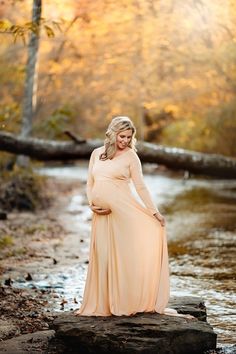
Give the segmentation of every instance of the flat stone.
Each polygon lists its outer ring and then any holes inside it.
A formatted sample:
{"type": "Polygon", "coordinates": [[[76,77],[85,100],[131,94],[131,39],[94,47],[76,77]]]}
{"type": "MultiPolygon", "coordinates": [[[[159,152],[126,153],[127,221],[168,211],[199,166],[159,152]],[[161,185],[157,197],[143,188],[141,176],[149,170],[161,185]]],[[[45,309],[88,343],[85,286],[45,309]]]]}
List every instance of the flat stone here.
{"type": "Polygon", "coordinates": [[[68,353],[130,353],[187,354],[202,354],[205,350],[215,349],[217,336],[210,324],[206,322],[206,310],[204,302],[200,297],[180,297],[174,298],[169,302],[168,307],[174,308],[180,313],[189,313],[196,316],[197,320],[188,319],[180,317],[165,315],[161,315],[157,313],[139,313],[132,316],[76,316],[71,312],[65,312],[57,316],[53,322],[52,327],[55,331],[58,338],[62,339],[68,349],[68,353]]]}
{"type": "Polygon", "coordinates": [[[0,353],[15,354],[26,354],[24,353],[37,354],[39,353],[44,354],[49,354],[48,347],[49,343],[56,333],[52,330],[48,330],[46,331],[40,331],[33,333],[21,335],[4,341],[0,342],[0,353]]]}
{"type": "Polygon", "coordinates": [[[206,321],[207,319],[207,313],[205,304],[204,300],[200,297],[192,296],[182,296],[180,297],[172,296],[167,306],[175,309],[181,314],[190,314],[202,321],[206,321]]]}

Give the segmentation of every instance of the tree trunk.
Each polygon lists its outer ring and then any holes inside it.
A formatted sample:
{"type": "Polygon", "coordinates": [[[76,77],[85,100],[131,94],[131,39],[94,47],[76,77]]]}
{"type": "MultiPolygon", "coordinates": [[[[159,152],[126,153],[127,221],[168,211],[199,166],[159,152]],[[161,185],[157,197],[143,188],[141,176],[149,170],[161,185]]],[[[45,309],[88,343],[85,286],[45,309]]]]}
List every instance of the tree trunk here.
{"type": "MultiPolygon", "coordinates": [[[[137,152],[142,162],[156,163],[167,167],[171,169],[187,171],[196,174],[212,176],[229,179],[236,179],[236,159],[217,154],[206,154],[188,150],[163,146],[139,141],[137,144],[137,152]]],[[[73,138],[73,142],[65,141],[54,141],[32,138],[17,137],[10,133],[0,132],[0,150],[6,151],[17,154],[23,154],[35,159],[44,161],[55,160],[59,160],[63,161],[67,160],[88,159],[93,149],[103,145],[103,140],[87,140],[73,138]]],[[[69,136],[74,135],[67,132],[69,136]]]]}
{"type": "MultiPolygon", "coordinates": [[[[32,125],[33,117],[36,105],[37,91],[37,60],[39,44],[40,21],[41,17],[42,5],[42,0],[33,0],[32,21],[33,26],[33,30],[30,37],[28,48],[28,59],[26,69],[26,75],[25,84],[24,97],[22,117],[22,121],[21,136],[26,137],[30,136],[32,129],[32,125]]],[[[29,158],[25,156],[18,156],[17,163],[22,166],[26,166],[29,162],[29,158]]]]}

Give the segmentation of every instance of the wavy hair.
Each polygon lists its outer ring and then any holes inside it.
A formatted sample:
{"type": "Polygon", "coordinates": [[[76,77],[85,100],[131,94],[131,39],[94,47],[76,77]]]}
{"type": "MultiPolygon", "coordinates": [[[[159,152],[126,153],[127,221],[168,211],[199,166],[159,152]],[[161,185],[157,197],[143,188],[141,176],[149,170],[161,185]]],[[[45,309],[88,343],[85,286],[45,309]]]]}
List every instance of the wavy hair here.
{"type": "Polygon", "coordinates": [[[100,160],[104,160],[111,159],[113,158],[117,150],[117,146],[116,142],[117,136],[120,132],[130,129],[132,130],[132,137],[128,146],[134,150],[134,151],[138,151],[137,150],[135,146],[136,142],[135,133],[136,135],[136,129],[132,121],[129,117],[123,116],[118,116],[114,118],[113,118],[109,125],[105,134],[106,137],[104,141],[105,150],[99,157],[100,160]]]}

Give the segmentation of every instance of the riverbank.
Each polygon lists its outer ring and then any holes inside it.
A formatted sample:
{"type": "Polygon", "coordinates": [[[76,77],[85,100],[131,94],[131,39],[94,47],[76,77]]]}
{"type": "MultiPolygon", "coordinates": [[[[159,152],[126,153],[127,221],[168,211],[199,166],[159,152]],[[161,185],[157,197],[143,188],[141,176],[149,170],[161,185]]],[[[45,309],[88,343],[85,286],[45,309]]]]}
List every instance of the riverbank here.
{"type": "Polygon", "coordinates": [[[50,192],[53,201],[48,209],[39,210],[35,213],[31,212],[20,212],[14,211],[8,213],[7,220],[0,220],[0,238],[1,242],[0,255],[0,272],[1,276],[0,299],[0,340],[5,340],[14,336],[48,329],[50,322],[53,318],[52,311],[52,305],[53,301],[60,301],[63,308],[65,299],[59,297],[55,289],[50,288],[50,284],[40,287],[34,285],[34,280],[36,275],[45,274],[49,273],[54,269],[63,267],[68,257],[68,251],[71,251],[69,262],[77,261],[76,251],[73,256],[73,245],[69,245],[70,233],[63,225],[67,215],[66,208],[71,195],[75,190],[79,192],[83,185],[78,181],[71,181],[60,179],[48,178],[47,183],[47,187],[50,192]]]}

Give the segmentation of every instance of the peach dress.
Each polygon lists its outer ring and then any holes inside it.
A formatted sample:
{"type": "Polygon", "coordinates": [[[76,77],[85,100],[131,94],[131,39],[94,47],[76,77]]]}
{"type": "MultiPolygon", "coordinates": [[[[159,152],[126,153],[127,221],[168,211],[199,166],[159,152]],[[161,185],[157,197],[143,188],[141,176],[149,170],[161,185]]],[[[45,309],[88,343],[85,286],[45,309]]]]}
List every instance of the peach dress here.
{"type": "Polygon", "coordinates": [[[100,215],[93,213],[92,217],[89,262],[83,299],[80,309],[75,312],[76,315],[91,316],[132,315],[139,312],[156,312],[162,314],[182,316],[176,310],[166,307],[168,303],[170,290],[168,256],[166,230],[152,214],[158,211],[144,182],[141,162],[136,152],[131,148],[110,160],[99,160],[99,156],[104,150],[104,146],[93,150],[89,163],[86,192],[89,203],[106,208],[110,208],[112,212],[108,215],[100,215]],[[145,205],[143,206],[134,195],[130,187],[130,180],[132,180],[139,196],[145,205]]]}

